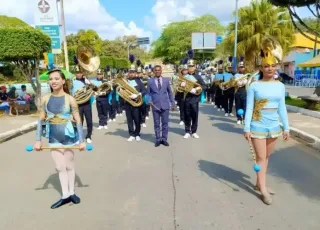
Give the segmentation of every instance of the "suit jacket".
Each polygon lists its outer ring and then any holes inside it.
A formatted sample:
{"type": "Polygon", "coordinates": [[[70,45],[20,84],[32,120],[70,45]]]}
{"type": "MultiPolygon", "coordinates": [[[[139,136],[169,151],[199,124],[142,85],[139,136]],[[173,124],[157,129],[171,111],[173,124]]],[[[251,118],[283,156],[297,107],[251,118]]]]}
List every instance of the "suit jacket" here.
{"type": "Polygon", "coordinates": [[[148,80],[147,87],[148,102],[151,101],[158,109],[169,110],[171,106],[175,105],[174,104],[174,100],[172,91],[170,86],[170,82],[169,79],[165,78],[162,77],[162,85],[160,90],[158,89],[156,81],[159,79],[155,77],[148,80]]]}

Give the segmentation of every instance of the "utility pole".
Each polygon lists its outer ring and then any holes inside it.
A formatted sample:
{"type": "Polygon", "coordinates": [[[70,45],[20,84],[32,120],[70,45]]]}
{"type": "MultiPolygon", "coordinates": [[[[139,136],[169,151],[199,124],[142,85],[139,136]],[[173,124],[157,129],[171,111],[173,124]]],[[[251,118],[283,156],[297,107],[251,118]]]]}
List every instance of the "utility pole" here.
{"type": "Polygon", "coordinates": [[[233,71],[236,72],[237,60],[237,44],[238,28],[238,0],[234,0],[236,1],[236,8],[235,23],[235,34],[234,49],[234,54],[233,67],[233,71]]]}
{"type": "Polygon", "coordinates": [[[57,0],[60,1],[61,13],[61,23],[63,36],[64,42],[64,50],[65,66],[67,71],[69,71],[69,62],[68,55],[67,42],[66,35],[65,22],[64,11],[64,7],[63,0],[57,0]]]}

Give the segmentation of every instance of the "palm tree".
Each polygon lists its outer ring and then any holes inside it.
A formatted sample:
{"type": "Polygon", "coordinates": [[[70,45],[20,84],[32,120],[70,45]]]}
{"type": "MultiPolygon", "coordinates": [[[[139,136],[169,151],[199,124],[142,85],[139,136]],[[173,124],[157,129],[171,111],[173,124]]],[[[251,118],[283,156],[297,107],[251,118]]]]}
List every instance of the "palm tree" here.
{"type": "MultiPolygon", "coordinates": [[[[287,9],[280,7],[276,7],[270,4],[268,0],[253,0],[250,5],[239,9],[238,14],[239,15],[238,22],[238,29],[237,52],[238,56],[244,56],[250,70],[254,70],[260,52],[262,40],[267,36],[270,35],[277,39],[283,48],[284,54],[288,52],[289,48],[293,41],[294,28],[287,9]]],[[[235,27],[235,23],[230,23],[227,28],[227,35],[225,41],[230,46],[234,47],[235,27]]]]}

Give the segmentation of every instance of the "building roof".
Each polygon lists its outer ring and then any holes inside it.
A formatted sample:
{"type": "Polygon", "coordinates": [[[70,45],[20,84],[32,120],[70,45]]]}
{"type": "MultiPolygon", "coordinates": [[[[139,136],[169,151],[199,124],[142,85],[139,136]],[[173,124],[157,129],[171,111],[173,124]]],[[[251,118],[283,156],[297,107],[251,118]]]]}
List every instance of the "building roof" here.
{"type": "MultiPolygon", "coordinates": [[[[302,47],[312,49],[314,49],[314,41],[311,40],[305,37],[300,33],[298,33],[294,34],[294,36],[295,38],[293,44],[292,43],[291,48],[302,47]]],[[[315,36],[309,33],[305,33],[305,34],[314,39],[315,37],[315,36]]],[[[320,49],[320,38],[318,38],[317,50],[318,49],[320,49]]]]}
{"type": "Polygon", "coordinates": [[[320,55],[318,55],[316,56],[310,60],[307,61],[299,64],[298,67],[319,67],[320,65],[320,55]]]}

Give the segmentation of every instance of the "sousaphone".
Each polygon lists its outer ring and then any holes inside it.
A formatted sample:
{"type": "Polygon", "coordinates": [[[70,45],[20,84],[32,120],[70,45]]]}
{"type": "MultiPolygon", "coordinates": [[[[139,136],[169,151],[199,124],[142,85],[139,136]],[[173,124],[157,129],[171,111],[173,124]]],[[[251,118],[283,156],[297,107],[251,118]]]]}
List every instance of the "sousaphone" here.
{"type": "MultiPolygon", "coordinates": [[[[99,69],[100,63],[100,59],[96,54],[93,49],[93,48],[87,45],[79,45],[76,52],[76,57],[81,68],[85,70],[87,72],[86,74],[92,73],[99,69]]],[[[93,88],[94,90],[95,86],[94,85],[90,83],[82,88],[82,89],[77,90],[73,96],[78,104],[83,104],[89,101],[94,92],[93,88]]]]}

